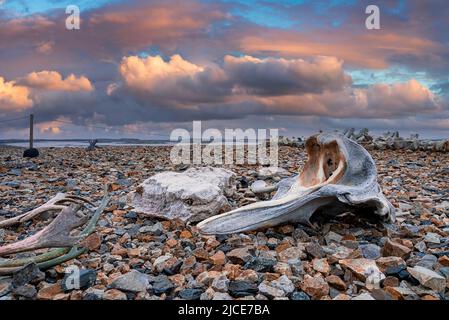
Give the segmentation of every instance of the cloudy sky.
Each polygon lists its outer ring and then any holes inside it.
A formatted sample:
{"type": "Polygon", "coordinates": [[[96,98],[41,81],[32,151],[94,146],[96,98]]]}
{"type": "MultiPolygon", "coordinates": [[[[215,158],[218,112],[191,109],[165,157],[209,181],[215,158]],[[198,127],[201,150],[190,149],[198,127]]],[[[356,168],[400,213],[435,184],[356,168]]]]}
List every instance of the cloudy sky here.
{"type": "Polygon", "coordinates": [[[425,137],[449,137],[449,2],[445,0],[390,0],[386,1],[318,0],[180,0],[140,1],[102,0],[98,1],[52,0],[0,0],[0,138],[24,138],[27,134],[27,120],[6,121],[34,114],[36,119],[36,137],[41,138],[63,138],[120,137],[155,138],[168,135],[173,128],[191,128],[191,120],[203,120],[203,127],[224,128],[278,128],[283,135],[306,135],[321,130],[367,127],[377,133],[397,129],[404,135],[415,132],[425,137]],[[365,7],[375,3],[380,9],[381,30],[368,30],[365,26],[365,7]],[[66,5],[77,5],[80,9],[80,30],[66,30],[66,5]]]}

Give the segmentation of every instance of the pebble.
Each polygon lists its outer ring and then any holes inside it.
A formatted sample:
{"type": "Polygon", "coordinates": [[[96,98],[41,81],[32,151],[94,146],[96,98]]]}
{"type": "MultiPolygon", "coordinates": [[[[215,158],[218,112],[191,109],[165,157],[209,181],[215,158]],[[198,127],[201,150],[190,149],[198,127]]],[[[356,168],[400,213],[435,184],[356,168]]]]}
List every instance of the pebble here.
{"type": "Polygon", "coordinates": [[[184,289],[179,292],[179,297],[186,300],[199,300],[202,294],[203,294],[203,290],[199,289],[184,289]]]}
{"type": "Polygon", "coordinates": [[[314,270],[320,272],[324,274],[328,274],[329,273],[331,269],[329,263],[328,263],[326,258],[322,258],[324,259],[315,259],[312,261],[312,265],[314,270]]]}
{"type": "Polygon", "coordinates": [[[243,264],[250,261],[253,257],[251,253],[249,252],[248,248],[238,248],[232,250],[226,254],[227,258],[232,262],[238,264],[243,264]]]}
{"type": "Polygon", "coordinates": [[[446,279],[439,274],[429,269],[420,266],[416,266],[412,268],[407,268],[408,272],[424,286],[434,290],[440,292],[444,291],[446,284],[446,279]]]}
{"type": "Polygon", "coordinates": [[[13,288],[12,279],[8,278],[0,278],[0,297],[2,297],[8,294],[12,291],[13,288]]]}
{"type": "Polygon", "coordinates": [[[306,293],[302,292],[293,292],[291,296],[291,300],[310,300],[310,298],[306,293]]]}
{"type": "Polygon", "coordinates": [[[375,261],[363,258],[358,259],[348,259],[340,260],[339,263],[343,268],[346,268],[353,272],[353,273],[359,280],[365,281],[368,276],[373,273],[380,274],[382,273],[377,266],[375,261]]]}
{"type": "Polygon", "coordinates": [[[221,300],[219,301],[226,300],[233,300],[233,298],[227,293],[219,292],[215,292],[213,296],[212,300],[221,300]]]}
{"type": "Polygon", "coordinates": [[[385,290],[394,300],[404,300],[409,297],[414,297],[417,295],[411,289],[404,287],[386,287],[385,290]]]}
{"type": "Polygon", "coordinates": [[[367,293],[363,293],[351,299],[352,300],[375,300],[371,294],[367,293]]]}
{"type": "Polygon", "coordinates": [[[327,233],[324,238],[327,244],[330,245],[332,243],[340,243],[343,238],[341,235],[336,233],[332,231],[331,231],[327,233]]]}
{"type": "Polygon", "coordinates": [[[419,266],[432,270],[438,261],[438,259],[436,256],[428,254],[425,254],[416,265],[417,266],[419,266]]]}
{"type": "Polygon", "coordinates": [[[144,226],[139,229],[139,232],[144,234],[146,233],[157,236],[160,236],[164,231],[162,224],[160,222],[156,222],[154,225],[148,226],[144,226]]]}
{"type": "Polygon", "coordinates": [[[312,242],[308,244],[307,244],[305,248],[307,253],[310,255],[314,258],[318,258],[319,259],[325,257],[325,252],[323,248],[317,243],[316,242],[312,242]]]}
{"type": "Polygon", "coordinates": [[[387,276],[382,282],[383,287],[395,287],[399,286],[399,282],[398,278],[397,278],[393,276],[387,276]]]}
{"type": "Polygon", "coordinates": [[[246,281],[236,280],[238,281],[231,281],[229,284],[229,289],[228,289],[230,294],[235,297],[242,297],[255,294],[259,291],[258,287],[254,284],[250,282],[246,281]]]}
{"type": "Polygon", "coordinates": [[[147,275],[140,272],[136,270],[132,270],[125,274],[114,279],[108,287],[112,289],[117,289],[122,291],[137,292],[142,292],[146,291],[149,286],[149,280],[147,275]]]}
{"type": "Polygon", "coordinates": [[[210,261],[215,265],[219,265],[218,266],[225,264],[226,260],[226,257],[223,251],[220,250],[215,253],[215,254],[210,257],[210,261]]]}
{"type": "Polygon", "coordinates": [[[294,264],[301,260],[301,258],[305,258],[305,254],[300,248],[296,247],[290,247],[278,253],[280,261],[289,263],[290,264],[294,264]]]}
{"type": "Polygon", "coordinates": [[[164,293],[168,294],[169,293],[173,290],[174,287],[170,280],[166,276],[162,275],[160,276],[158,276],[156,281],[152,284],[152,288],[153,290],[156,295],[160,295],[164,293]]]}
{"type": "Polygon", "coordinates": [[[29,283],[34,280],[42,280],[45,278],[45,274],[37,267],[36,263],[29,263],[13,274],[13,281],[12,283],[14,287],[19,287],[29,283]]]}
{"type": "MultiPolygon", "coordinates": [[[[270,286],[281,290],[287,295],[291,294],[295,289],[295,286],[291,280],[285,275],[284,275],[275,280],[274,280],[270,282],[270,286]]],[[[260,285],[259,287],[259,292],[260,290],[260,285]]]]}
{"type": "Polygon", "coordinates": [[[412,250],[409,248],[399,243],[392,241],[389,238],[382,249],[382,253],[384,257],[393,256],[400,257],[404,259],[406,259],[409,257],[412,250]]]}
{"type": "Polygon", "coordinates": [[[166,267],[166,262],[170,260],[173,256],[169,254],[165,255],[164,255],[157,258],[156,259],[153,264],[154,268],[159,272],[162,272],[166,267]]]}
{"type": "Polygon", "coordinates": [[[26,284],[24,285],[13,289],[13,295],[23,297],[27,299],[32,299],[36,297],[37,293],[37,292],[36,288],[32,285],[28,284],[26,284]]]}
{"type": "Polygon", "coordinates": [[[386,269],[393,267],[405,266],[406,265],[405,260],[399,257],[392,256],[390,257],[382,257],[377,259],[376,262],[377,265],[382,272],[385,272],[386,269]]]}
{"type": "Polygon", "coordinates": [[[229,287],[229,280],[225,275],[221,275],[221,276],[214,278],[212,282],[211,286],[215,291],[220,292],[227,292],[229,287]]]}
{"type": "Polygon", "coordinates": [[[335,288],[336,289],[341,291],[345,291],[347,288],[347,286],[345,282],[339,277],[335,275],[331,275],[325,278],[325,279],[330,286],[335,288]]]}
{"type": "Polygon", "coordinates": [[[441,239],[440,235],[437,234],[432,232],[428,232],[425,236],[423,240],[424,242],[434,244],[440,244],[441,240],[439,239],[441,239]]]}
{"type": "Polygon", "coordinates": [[[280,297],[284,297],[286,295],[285,291],[274,287],[269,284],[268,282],[264,281],[258,286],[259,292],[259,293],[273,299],[274,298],[280,297]]]}
{"type": "Polygon", "coordinates": [[[112,290],[108,290],[103,294],[102,298],[105,300],[127,300],[127,298],[126,294],[116,289],[110,289],[112,290]]]}
{"type": "Polygon", "coordinates": [[[360,248],[362,252],[363,257],[367,259],[374,260],[375,260],[381,257],[381,248],[378,246],[374,244],[369,244],[365,245],[361,245],[360,248]]]}
{"type": "Polygon", "coordinates": [[[440,264],[445,267],[449,267],[449,257],[447,256],[441,256],[438,260],[439,264],[440,264]]]}
{"type": "Polygon", "coordinates": [[[261,257],[254,257],[252,260],[245,264],[244,268],[253,270],[257,272],[270,272],[271,269],[277,264],[277,260],[273,258],[261,257]]]}
{"type": "Polygon", "coordinates": [[[41,289],[38,291],[37,295],[37,299],[40,300],[53,300],[54,297],[59,294],[63,293],[62,290],[60,283],[56,283],[54,284],[43,284],[41,289]]]}
{"type": "Polygon", "coordinates": [[[85,291],[83,295],[83,300],[102,300],[104,297],[105,292],[104,290],[96,289],[91,287],[86,290],[85,291]]]}
{"type": "Polygon", "coordinates": [[[329,293],[329,286],[325,280],[322,277],[318,276],[313,277],[307,274],[308,275],[305,275],[303,280],[300,285],[301,289],[307,294],[316,300],[321,298],[325,296],[329,293]]]}

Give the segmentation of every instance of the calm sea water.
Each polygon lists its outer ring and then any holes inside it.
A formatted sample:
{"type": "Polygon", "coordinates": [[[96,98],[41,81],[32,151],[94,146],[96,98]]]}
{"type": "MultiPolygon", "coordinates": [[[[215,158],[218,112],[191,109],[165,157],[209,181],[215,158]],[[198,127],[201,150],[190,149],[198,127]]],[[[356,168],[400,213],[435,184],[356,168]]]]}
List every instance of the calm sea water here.
{"type": "MultiPolygon", "coordinates": [[[[68,141],[58,140],[56,141],[38,141],[34,142],[34,147],[36,148],[57,147],[55,148],[72,147],[80,147],[85,148],[90,144],[86,141],[68,141]]],[[[175,144],[175,142],[167,141],[144,141],[137,143],[128,142],[124,141],[110,141],[106,142],[101,142],[97,143],[97,146],[171,146],[175,144]]],[[[3,145],[28,148],[29,143],[24,141],[22,142],[0,142],[0,146],[3,145]]],[[[232,142],[225,142],[225,145],[232,144],[232,142]]],[[[251,145],[256,144],[253,142],[246,142],[251,145]]],[[[241,144],[244,142],[238,142],[235,144],[241,144]]],[[[213,141],[211,144],[214,145],[213,141]]]]}
{"type": "MultiPolygon", "coordinates": [[[[90,144],[86,142],[70,141],[44,141],[42,142],[35,142],[33,146],[37,148],[54,147],[58,148],[69,147],[86,147],[90,144]]],[[[163,143],[143,143],[135,144],[131,143],[111,142],[105,143],[97,143],[97,146],[156,146],[171,145],[171,142],[163,143]]],[[[0,144],[1,145],[13,146],[18,147],[23,147],[27,148],[30,144],[27,142],[10,142],[8,143],[0,144]]]]}

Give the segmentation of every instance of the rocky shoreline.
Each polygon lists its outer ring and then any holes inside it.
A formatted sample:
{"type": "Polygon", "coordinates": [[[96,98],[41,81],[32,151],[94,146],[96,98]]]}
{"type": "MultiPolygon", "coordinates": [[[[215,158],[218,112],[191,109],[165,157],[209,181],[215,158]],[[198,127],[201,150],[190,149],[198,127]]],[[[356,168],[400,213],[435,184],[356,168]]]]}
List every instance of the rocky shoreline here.
{"type": "MultiPolygon", "coordinates": [[[[449,152],[449,139],[437,139],[433,140],[429,139],[420,139],[419,134],[411,134],[410,137],[401,137],[398,131],[388,132],[378,136],[371,135],[367,128],[359,130],[358,132],[353,128],[345,130],[341,133],[348,138],[364,146],[369,149],[386,150],[409,150],[414,151],[419,150],[424,151],[449,152]]],[[[289,137],[279,136],[279,145],[302,147],[305,141],[305,137],[289,137]]]]}
{"type": "MultiPolygon", "coordinates": [[[[332,219],[317,216],[313,226],[287,225],[262,231],[226,236],[201,236],[194,225],[177,220],[168,221],[139,214],[127,202],[127,195],[147,178],[164,171],[185,171],[187,166],[173,166],[169,160],[170,147],[102,147],[90,152],[80,148],[42,148],[40,158],[29,160],[21,158],[23,149],[4,147],[0,148],[0,220],[11,217],[39,206],[59,192],[85,196],[98,203],[101,199],[103,186],[107,183],[111,184],[112,200],[99,221],[95,236],[90,237],[89,252],[69,262],[42,272],[34,265],[29,265],[11,277],[0,277],[0,300],[19,299],[52,299],[56,300],[103,299],[119,300],[132,299],[201,299],[205,300],[258,299],[287,299],[298,300],[321,299],[345,300],[354,299],[411,299],[440,300],[449,298],[449,172],[448,153],[419,148],[380,148],[367,145],[377,165],[379,182],[385,195],[397,209],[397,222],[392,225],[386,225],[369,216],[360,217],[349,213],[332,219]],[[76,265],[81,269],[81,290],[74,290],[64,287],[65,266],[76,265]]],[[[236,174],[234,193],[226,195],[231,208],[263,200],[269,195],[255,195],[249,187],[255,180],[263,180],[270,186],[282,178],[276,174],[261,176],[257,165],[222,166],[236,174]]],[[[280,144],[279,165],[287,176],[298,173],[307,159],[303,147],[280,144]]],[[[14,228],[0,229],[0,246],[31,235],[49,222],[39,221],[14,228]]],[[[22,258],[31,254],[17,254],[22,258]]]]}

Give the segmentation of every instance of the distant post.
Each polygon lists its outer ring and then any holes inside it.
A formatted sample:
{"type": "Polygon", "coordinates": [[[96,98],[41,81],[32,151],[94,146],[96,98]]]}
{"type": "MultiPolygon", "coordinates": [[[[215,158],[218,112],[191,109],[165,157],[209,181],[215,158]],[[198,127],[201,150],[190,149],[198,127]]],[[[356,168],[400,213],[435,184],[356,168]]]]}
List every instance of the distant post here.
{"type": "Polygon", "coordinates": [[[34,158],[39,156],[39,152],[37,149],[33,147],[34,143],[34,115],[32,114],[30,114],[29,133],[29,149],[26,149],[23,154],[23,157],[30,158],[34,158]]]}
{"type": "Polygon", "coordinates": [[[33,149],[33,142],[34,136],[33,138],[34,128],[34,124],[33,126],[34,119],[34,115],[32,114],[30,114],[29,134],[29,149],[33,149]]]}

